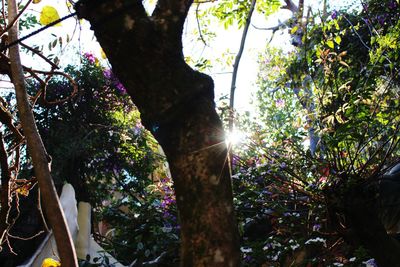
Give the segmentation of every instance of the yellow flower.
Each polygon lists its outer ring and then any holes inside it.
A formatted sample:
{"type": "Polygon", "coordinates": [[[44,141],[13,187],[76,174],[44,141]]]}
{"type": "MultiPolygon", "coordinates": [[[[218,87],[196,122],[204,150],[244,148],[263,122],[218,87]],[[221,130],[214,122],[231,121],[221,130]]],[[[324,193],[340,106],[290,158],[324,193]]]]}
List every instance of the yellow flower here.
{"type": "Polygon", "coordinates": [[[51,258],[45,258],[43,262],[41,267],[60,267],[61,265],[62,264],[58,261],[51,258]]]}
{"type": "MultiPolygon", "coordinates": [[[[47,25],[51,23],[60,19],[57,9],[51,6],[44,6],[40,14],[40,23],[43,25],[47,25]]],[[[57,24],[53,26],[61,26],[61,23],[57,23],[57,24]]]]}

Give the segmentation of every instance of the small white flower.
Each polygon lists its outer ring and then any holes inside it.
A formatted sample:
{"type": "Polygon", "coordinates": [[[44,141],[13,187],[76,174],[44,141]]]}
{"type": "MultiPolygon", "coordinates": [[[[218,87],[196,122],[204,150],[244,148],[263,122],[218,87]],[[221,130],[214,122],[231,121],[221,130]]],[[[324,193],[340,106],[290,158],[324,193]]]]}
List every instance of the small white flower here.
{"type": "Polygon", "coordinates": [[[306,244],[316,243],[318,242],[323,243],[326,248],[326,240],[322,238],[318,237],[315,237],[317,238],[307,240],[305,243],[306,244]]]}
{"type": "Polygon", "coordinates": [[[276,255],[272,258],[273,261],[277,261],[281,253],[279,250],[276,255]]]}
{"type": "Polygon", "coordinates": [[[252,248],[241,247],[240,250],[244,253],[251,253],[252,252],[252,248]]]}
{"type": "Polygon", "coordinates": [[[298,244],[294,244],[296,245],[292,245],[290,246],[293,251],[297,249],[297,248],[301,246],[298,244]]]}

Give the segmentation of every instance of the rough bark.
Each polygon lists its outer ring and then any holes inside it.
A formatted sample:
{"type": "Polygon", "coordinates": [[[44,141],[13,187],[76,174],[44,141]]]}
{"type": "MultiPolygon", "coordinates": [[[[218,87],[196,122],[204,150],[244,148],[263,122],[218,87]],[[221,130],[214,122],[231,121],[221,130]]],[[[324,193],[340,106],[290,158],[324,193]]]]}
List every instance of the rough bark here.
{"type": "MultiPolygon", "coordinates": [[[[19,53],[19,47],[17,44],[9,48],[12,81],[15,87],[18,111],[27,144],[28,151],[32,159],[33,165],[35,169],[35,174],[40,187],[43,199],[43,204],[49,221],[54,233],[62,265],[68,267],[78,266],[72,239],[68,229],[64,215],[50,174],[46,152],[36,126],[35,121],[28,99],[26,88],[24,75],[19,53]]],[[[16,21],[17,15],[17,8],[15,0],[8,0],[8,18],[9,22],[16,21]]],[[[18,41],[18,23],[16,22],[9,30],[9,38],[10,42],[18,41]]]]}
{"type": "Polygon", "coordinates": [[[221,122],[215,110],[213,82],[210,77],[193,70],[184,62],[181,37],[185,19],[192,0],[160,0],[151,16],[147,15],[140,1],[110,1],[87,0],[78,2],[77,7],[78,15],[90,21],[96,36],[112,65],[114,71],[126,88],[128,92],[139,109],[144,126],[151,131],[165,151],[173,177],[181,228],[181,266],[238,266],[240,257],[238,235],[233,208],[231,183],[227,162],[227,151],[224,139],[224,133],[221,122]]]}

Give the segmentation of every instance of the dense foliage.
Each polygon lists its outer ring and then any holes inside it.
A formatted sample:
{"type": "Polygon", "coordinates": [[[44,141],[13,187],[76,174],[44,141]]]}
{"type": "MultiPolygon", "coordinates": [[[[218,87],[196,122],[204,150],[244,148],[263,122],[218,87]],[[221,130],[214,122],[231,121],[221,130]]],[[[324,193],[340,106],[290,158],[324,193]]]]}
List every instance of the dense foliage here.
{"type": "Polygon", "coordinates": [[[234,177],[236,187],[238,209],[244,228],[244,258],[250,266],[281,264],[316,264],[320,266],[335,265],[358,266],[362,263],[372,264],[371,254],[357,236],[347,231],[362,226],[351,223],[350,213],[355,212],[352,200],[362,198],[363,205],[376,212],[389,232],[393,229],[393,213],[389,219],[387,210],[397,203],[398,196],[379,195],[379,178],[389,167],[398,162],[399,150],[398,144],[399,138],[398,45],[398,3],[394,1],[371,1],[349,12],[342,10],[332,10],[327,17],[307,17],[306,22],[297,23],[289,30],[292,35],[299,34],[301,42],[297,42],[294,50],[287,52],[269,46],[260,57],[259,89],[257,96],[259,111],[259,120],[246,151],[238,155],[237,173],[234,177]],[[258,220],[259,234],[255,241],[246,236],[246,226],[250,227],[258,220]]]}

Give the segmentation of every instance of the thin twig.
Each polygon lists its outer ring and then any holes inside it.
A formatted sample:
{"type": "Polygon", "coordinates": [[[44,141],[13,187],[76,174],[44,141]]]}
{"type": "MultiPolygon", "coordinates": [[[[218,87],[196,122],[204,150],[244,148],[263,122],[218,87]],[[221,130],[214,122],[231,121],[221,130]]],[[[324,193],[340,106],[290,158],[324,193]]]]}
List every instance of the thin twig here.
{"type": "Polygon", "coordinates": [[[200,3],[198,3],[196,7],[195,14],[196,12],[196,18],[197,26],[199,34],[201,40],[205,46],[209,46],[208,45],[205,40],[202,34],[201,26],[200,25],[198,12],[199,10],[200,3]]]}
{"type": "Polygon", "coordinates": [[[0,247],[7,238],[8,234],[8,230],[11,224],[9,223],[8,218],[11,207],[11,198],[9,182],[11,178],[11,175],[9,170],[8,161],[8,156],[4,144],[2,135],[0,131],[0,158],[1,180],[1,184],[0,201],[1,205],[0,216],[0,247]]]}
{"type": "Polygon", "coordinates": [[[59,69],[59,66],[54,63],[49,59],[43,55],[40,51],[21,42],[20,41],[21,46],[22,46],[27,49],[31,51],[36,54],[44,60],[51,65],[51,67],[55,69],[59,69]]]}
{"type": "Polygon", "coordinates": [[[342,17],[350,24],[352,30],[358,37],[360,41],[368,50],[369,51],[372,49],[364,42],[362,38],[358,32],[355,28],[351,21],[343,14],[342,13],[342,17]]]}

